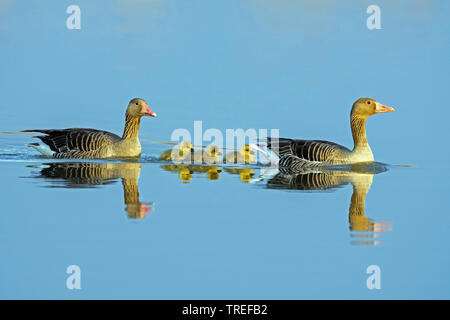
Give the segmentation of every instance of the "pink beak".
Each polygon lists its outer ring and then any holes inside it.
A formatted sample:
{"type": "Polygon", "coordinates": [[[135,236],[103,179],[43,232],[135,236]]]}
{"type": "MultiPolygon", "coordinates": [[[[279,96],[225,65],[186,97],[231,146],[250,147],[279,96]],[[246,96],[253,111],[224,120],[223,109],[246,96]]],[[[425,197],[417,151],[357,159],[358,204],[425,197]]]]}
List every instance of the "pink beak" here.
{"type": "Polygon", "coordinates": [[[149,105],[144,105],[141,110],[142,115],[145,116],[157,117],[156,113],[153,112],[148,106],[149,105]]]}
{"type": "Polygon", "coordinates": [[[375,113],[379,113],[394,112],[395,110],[394,108],[383,105],[377,102],[376,101],[376,106],[375,113]]]}

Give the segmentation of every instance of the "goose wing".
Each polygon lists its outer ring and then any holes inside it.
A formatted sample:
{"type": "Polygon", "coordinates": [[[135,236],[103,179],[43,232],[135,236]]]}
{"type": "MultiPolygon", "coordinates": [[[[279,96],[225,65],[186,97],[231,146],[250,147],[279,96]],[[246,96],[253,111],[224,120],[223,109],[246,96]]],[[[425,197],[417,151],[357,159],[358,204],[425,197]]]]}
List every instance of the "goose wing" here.
{"type": "Polygon", "coordinates": [[[69,128],[71,129],[53,130],[55,129],[45,130],[25,130],[21,132],[37,132],[45,134],[43,135],[35,136],[38,138],[44,143],[49,146],[50,149],[55,152],[55,157],[58,157],[58,155],[94,152],[106,146],[121,140],[120,137],[110,132],[92,129],[76,128],[69,128]]]}
{"type": "Polygon", "coordinates": [[[272,138],[267,138],[266,140],[268,148],[274,152],[282,159],[284,158],[292,161],[292,157],[287,156],[294,156],[300,159],[313,162],[320,162],[331,161],[337,158],[343,153],[347,153],[351,152],[348,148],[332,142],[321,140],[298,140],[283,138],[276,139],[272,138]]]}

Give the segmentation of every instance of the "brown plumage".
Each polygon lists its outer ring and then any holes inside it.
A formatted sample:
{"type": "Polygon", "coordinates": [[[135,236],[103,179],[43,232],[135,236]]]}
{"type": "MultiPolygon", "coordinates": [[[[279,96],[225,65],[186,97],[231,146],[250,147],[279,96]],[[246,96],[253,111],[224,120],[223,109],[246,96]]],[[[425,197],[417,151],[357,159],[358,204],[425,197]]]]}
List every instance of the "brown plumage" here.
{"type": "Polygon", "coordinates": [[[304,168],[318,166],[367,162],[374,161],[373,154],[367,141],[365,125],[367,118],[377,113],[393,112],[394,109],[383,105],[372,99],[368,98],[359,98],[353,105],[351,112],[350,121],[354,144],[353,151],[347,148],[332,142],[321,140],[298,140],[282,138],[277,139],[267,138],[267,147],[279,157],[279,167],[289,167],[299,171],[304,168]]]}
{"type": "Polygon", "coordinates": [[[34,148],[46,156],[51,156],[55,158],[74,158],[83,159],[102,158],[139,157],[141,153],[141,146],[138,138],[138,134],[140,122],[142,116],[149,116],[156,117],[155,113],[149,109],[148,105],[143,99],[135,98],[130,101],[126,110],[125,125],[124,131],[122,137],[106,131],[82,128],[57,129],[41,130],[43,129],[25,130],[21,132],[38,132],[46,135],[35,136],[40,139],[43,144],[35,143],[30,143],[29,146],[34,148]]]}

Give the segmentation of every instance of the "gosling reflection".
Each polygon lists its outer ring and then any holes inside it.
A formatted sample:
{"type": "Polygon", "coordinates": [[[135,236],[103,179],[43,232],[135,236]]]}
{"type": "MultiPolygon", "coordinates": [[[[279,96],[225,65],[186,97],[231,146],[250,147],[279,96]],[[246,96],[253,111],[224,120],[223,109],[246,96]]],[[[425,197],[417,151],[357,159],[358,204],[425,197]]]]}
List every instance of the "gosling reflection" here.
{"type": "Polygon", "coordinates": [[[54,182],[51,186],[55,187],[76,188],[87,188],[114,183],[117,179],[121,178],[123,187],[125,210],[129,218],[136,219],[141,219],[145,217],[149,211],[153,211],[152,203],[143,203],[139,201],[138,183],[141,167],[141,163],[103,163],[83,162],[62,163],[46,163],[42,165],[48,166],[40,170],[40,175],[35,178],[44,178],[54,182]]]}
{"type": "Polygon", "coordinates": [[[239,175],[239,178],[242,182],[247,183],[251,182],[254,176],[255,176],[254,169],[248,168],[228,168],[227,166],[224,170],[229,173],[235,175],[239,175]]]}
{"type": "Polygon", "coordinates": [[[179,180],[184,183],[190,183],[192,179],[194,173],[197,174],[205,174],[208,180],[219,180],[220,174],[222,171],[219,166],[207,165],[199,165],[177,164],[168,164],[166,165],[161,165],[160,167],[165,170],[171,172],[178,173],[179,180]]]}
{"type": "Polygon", "coordinates": [[[357,239],[352,241],[352,244],[359,245],[376,245],[381,242],[375,239],[379,237],[379,232],[387,231],[391,231],[391,223],[387,222],[373,220],[365,216],[365,198],[373,182],[373,175],[387,171],[387,167],[382,164],[376,163],[363,163],[346,166],[343,166],[332,170],[328,169],[314,169],[314,171],[293,174],[289,172],[280,172],[267,181],[266,188],[281,189],[309,190],[324,191],[331,190],[340,187],[349,183],[353,185],[353,192],[350,203],[349,214],[349,228],[353,233],[352,238],[357,239]]]}

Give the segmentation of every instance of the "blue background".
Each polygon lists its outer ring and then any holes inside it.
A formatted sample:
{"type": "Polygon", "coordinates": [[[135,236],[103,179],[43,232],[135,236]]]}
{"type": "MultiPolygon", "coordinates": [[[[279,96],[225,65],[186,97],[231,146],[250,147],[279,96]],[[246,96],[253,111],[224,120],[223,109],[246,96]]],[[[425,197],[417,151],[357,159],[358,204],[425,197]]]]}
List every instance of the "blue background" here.
{"type": "Polygon", "coordinates": [[[139,187],[142,199],[155,202],[155,212],[140,221],[129,220],[123,210],[121,182],[95,189],[45,189],[46,182],[31,179],[28,164],[46,162],[27,149],[28,136],[0,135],[0,160],[2,207],[0,218],[0,298],[276,298],[450,298],[448,170],[449,105],[450,3],[446,1],[308,1],[274,0],[184,1],[19,1],[3,0],[0,5],[0,132],[39,128],[91,127],[122,133],[124,108],[135,95],[146,99],[159,118],[143,120],[140,133],[144,151],[139,187]],[[148,141],[168,141],[174,128],[193,129],[193,120],[203,120],[203,128],[279,128],[281,137],[326,139],[351,147],[352,141],[348,122],[351,105],[357,98],[368,96],[397,109],[394,113],[374,116],[367,121],[368,138],[377,161],[417,166],[412,168],[396,168],[376,176],[366,200],[366,215],[375,219],[391,219],[394,231],[383,233],[381,246],[352,246],[348,228],[350,185],[333,193],[307,193],[266,190],[239,182],[238,176],[222,174],[220,181],[209,181],[203,176],[195,176],[190,184],[181,184],[176,175],[162,170],[153,160],[163,148],[148,141]],[[74,263],[82,269],[82,291],[65,289],[65,268],[74,263]],[[374,263],[382,269],[382,290],[367,290],[365,268],[374,263]],[[67,7],[73,3],[81,7],[81,30],[66,29],[67,7]],[[380,6],[382,30],[368,30],[366,8],[374,3],[380,6]]]}

